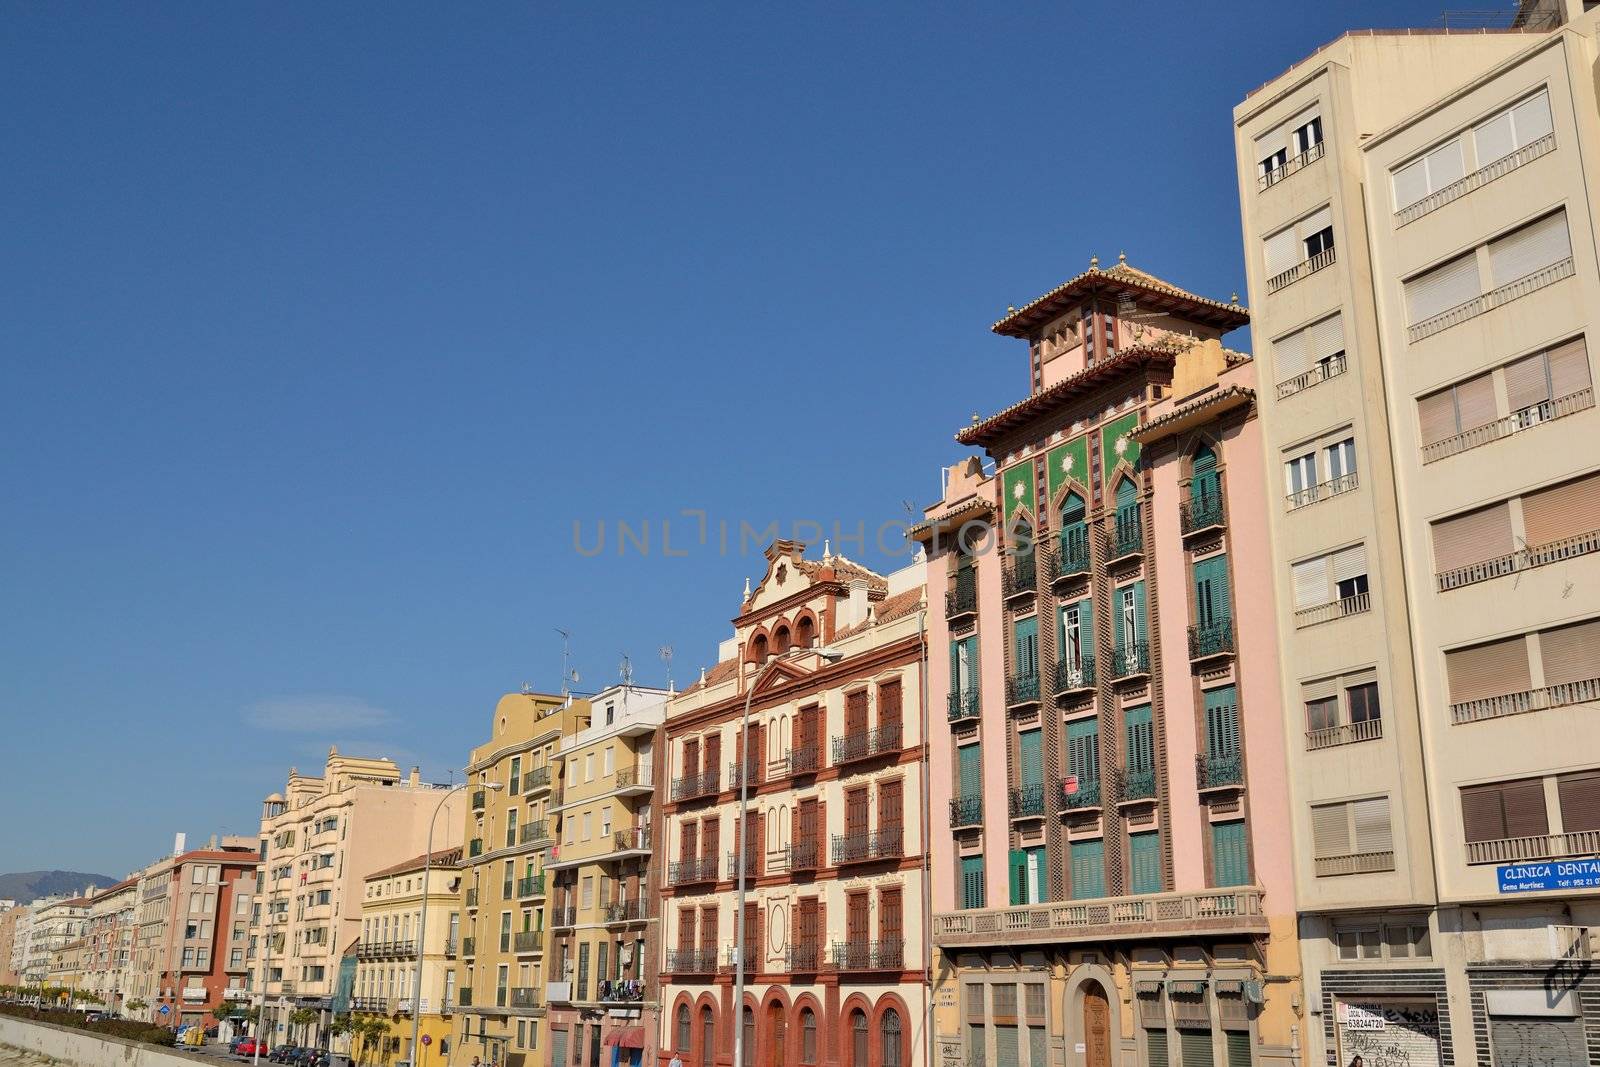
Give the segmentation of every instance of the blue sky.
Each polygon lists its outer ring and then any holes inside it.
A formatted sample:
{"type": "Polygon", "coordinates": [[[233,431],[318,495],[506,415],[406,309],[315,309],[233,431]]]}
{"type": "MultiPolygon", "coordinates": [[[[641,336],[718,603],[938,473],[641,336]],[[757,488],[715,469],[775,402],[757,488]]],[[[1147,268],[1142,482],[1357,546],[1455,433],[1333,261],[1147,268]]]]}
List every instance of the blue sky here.
{"type": "Polygon", "coordinates": [[[893,567],[869,533],[933,499],[959,424],[1019,398],[1028,386],[1021,345],[987,333],[999,314],[1124,248],[1135,264],[1221,299],[1243,286],[1229,114],[1244,93],[1349,26],[1428,24],[1436,4],[1236,2],[1220,13],[1191,4],[964,5],[391,5],[16,6],[0,34],[5,389],[1,389],[0,720],[4,728],[0,870],[62,867],[118,875],[162,852],[174,833],[254,832],[261,795],[280,786],[288,766],[317,767],[330,743],[448,775],[485,732],[496,697],[523,684],[559,687],[560,627],[569,630],[584,685],[611,681],[625,652],[645,682],[665,678],[657,649],[671,644],[680,683],[711,663],[757,560],[737,554],[739,523],[867,527],[866,562],[893,567]],[[652,523],[652,553],[579,555],[572,535],[621,520],[652,523]],[[731,524],[733,553],[693,543],[687,508],[731,524]],[[687,556],[661,556],[663,518],[687,556]]]}

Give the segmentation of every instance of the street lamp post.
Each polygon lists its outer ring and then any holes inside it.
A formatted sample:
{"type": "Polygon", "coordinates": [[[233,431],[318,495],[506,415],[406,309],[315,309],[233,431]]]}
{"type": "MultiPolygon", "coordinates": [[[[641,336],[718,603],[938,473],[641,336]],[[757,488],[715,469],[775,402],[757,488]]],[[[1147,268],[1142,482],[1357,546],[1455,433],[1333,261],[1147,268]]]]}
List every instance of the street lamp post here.
{"type": "MultiPolygon", "coordinates": [[[[450,798],[470,785],[472,781],[468,778],[447,791],[438,804],[430,820],[422,879],[422,891],[421,912],[418,928],[417,959],[411,993],[412,1025],[410,1063],[415,1067],[418,1059],[420,1020],[420,1006],[425,954],[429,883],[434,832],[438,815],[450,798]]],[[[505,787],[499,782],[484,782],[481,787],[497,792],[505,787]]]]}
{"type": "Polygon", "coordinates": [[[779,663],[807,653],[815,654],[829,664],[843,658],[843,652],[827,647],[811,648],[794,648],[770,659],[751,683],[743,707],[740,737],[740,780],[736,839],[738,843],[735,858],[737,882],[735,920],[736,932],[735,965],[733,1067],[743,1067],[744,1039],[743,1013],[746,982],[746,943],[744,918],[747,890],[745,854],[749,848],[747,837],[747,813],[750,751],[748,735],[751,705],[756,688],[779,663]]]}

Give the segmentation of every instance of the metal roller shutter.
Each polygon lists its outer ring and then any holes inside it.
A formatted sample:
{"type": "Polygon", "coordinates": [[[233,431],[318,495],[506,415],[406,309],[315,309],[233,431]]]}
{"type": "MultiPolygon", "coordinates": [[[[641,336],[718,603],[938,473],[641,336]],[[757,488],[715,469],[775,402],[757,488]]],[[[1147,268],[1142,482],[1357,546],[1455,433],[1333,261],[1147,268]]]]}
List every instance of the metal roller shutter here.
{"type": "Polygon", "coordinates": [[[1328,577],[1329,557],[1320,557],[1294,564],[1292,574],[1296,610],[1303,610],[1327,603],[1331,597],[1328,577]]]}
{"type": "Polygon", "coordinates": [[[1212,1042],[1212,1034],[1210,1030],[1198,1030],[1184,1029],[1179,1031],[1179,1038],[1182,1067],[1214,1067],[1214,1058],[1212,1042]]]}
{"type": "Polygon", "coordinates": [[[1600,771],[1588,771],[1563,775],[1557,779],[1558,794],[1564,831],[1573,832],[1600,830],[1600,771]]]}
{"type": "Polygon", "coordinates": [[[1226,1034],[1227,1067],[1250,1067],[1252,1060],[1252,1045],[1249,1032],[1245,1030],[1230,1030],[1226,1034]]]}
{"type": "Polygon", "coordinates": [[[1405,282],[1405,296],[1410,324],[1415,325],[1474,298],[1480,294],[1481,287],[1475,253],[1468,253],[1405,282]]]}
{"type": "Polygon", "coordinates": [[[1357,545],[1335,552],[1332,557],[1332,576],[1335,584],[1368,574],[1367,562],[1364,545],[1357,545]]]}
{"type": "Polygon", "coordinates": [[[1393,842],[1389,798],[1385,796],[1356,801],[1351,804],[1354,825],[1355,853],[1393,852],[1393,842]]]}
{"type": "Polygon", "coordinates": [[[1514,837],[1544,836],[1549,830],[1543,779],[1526,779],[1502,784],[1501,795],[1505,813],[1507,836],[1514,837]]]}
{"type": "Polygon", "coordinates": [[[1572,256],[1564,210],[1523,227],[1489,244],[1492,285],[1497,288],[1527,276],[1572,256]]]}
{"type": "Polygon", "coordinates": [[[1306,332],[1309,336],[1308,353],[1311,361],[1315,362],[1345,351],[1345,344],[1341,313],[1336,314],[1309,327],[1306,332]]]}
{"type": "Polygon", "coordinates": [[[1513,123],[1517,147],[1521,148],[1553,132],[1553,128],[1548,93],[1541,92],[1512,108],[1513,123]]]}
{"type": "Polygon", "coordinates": [[[1505,365],[1504,372],[1509,411],[1516,412],[1538,405],[1549,399],[1548,361],[1545,353],[1541,352],[1505,365]]]}
{"type": "Polygon", "coordinates": [[[1513,553],[1514,545],[1509,505],[1502,502],[1494,505],[1434,523],[1432,529],[1436,572],[1444,572],[1513,553]]]}
{"type": "Polygon", "coordinates": [[[1446,389],[1417,400],[1420,438],[1423,446],[1429,446],[1454,436],[1459,433],[1454,389],[1446,389]]]}
{"type": "Polygon", "coordinates": [[[1540,1067],[1587,1067],[1589,1061],[1582,1019],[1490,1017],[1490,1037],[1496,1065],[1536,1064],[1540,1067]]]}
{"type": "Polygon", "coordinates": [[[1580,337],[1549,350],[1549,357],[1552,392],[1557,399],[1574,394],[1590,387],[1591,375],[1584,337],[1580,337]]]}
{"type": "Polygon", "coordinates": [[[1526,543],[1531,547],[1537,547],[1600,529],[1600,471],[1578,479],[1527,494],[1522,499],[1526,543]]]}
{"type": "Polygon", "coordinates": [[[1313,806],[1311,810],[1314,856],[1320,858],[1349,855],[1351,851],[1349,823],[1346,804],[1338,803],[1313,806]]]}
{"type": "Polygon", "coordinates": [[[1168,1053],[1168,1036],[1165,1030],[1150,1029],[1145,1032],[1148,1058],[1148,1067],[1168,1067],[1169,1058],[1168,1053]]]}
{"type": "Polygon", "coordinates": [[[1451,703],[1458,704],[1508,694],[1528,691],[1532,686],[1526,639],[1521,635],[1469,648],[1446,651],[1446,664],[1451,703]]]}
{"type": "Polygon", "coordinates": [[[1486,374],[1460,382],[1455,389],[1457,410],[1460,430],[1464,432],[1492,423],[1499,418],[1492,375],[1486,374]]]}
{"type": "Polygon", "coordinates": [[[1279,380],[1285,380],[1299,376],[1308,369],[1312,361],[1309,345],[1309,330],[1299,330],[1273,343],[1273,350],[1279,380]]]}
{"type": "Polygon", "coordinates": [[[1541,632],[1538,637],[1546,686],[1556,686],[1600,678],[1600,620],[1588,621],[1541,632]]]}

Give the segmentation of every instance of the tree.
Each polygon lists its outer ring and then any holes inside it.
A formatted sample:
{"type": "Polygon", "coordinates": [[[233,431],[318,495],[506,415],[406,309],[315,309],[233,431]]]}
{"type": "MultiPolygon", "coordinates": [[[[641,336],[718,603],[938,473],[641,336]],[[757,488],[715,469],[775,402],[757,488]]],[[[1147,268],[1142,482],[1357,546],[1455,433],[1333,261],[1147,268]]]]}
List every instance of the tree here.
{"type": "Polygon", "coordinates": [[[292,1027],[300,1028],[299,1043],[303,1045],[307,1043],[305,1028],[318,1020],[319,1014],[316,1010],[308,1008],[299,1008],[290,1013],[288,1020],[292,1027]]]}
{"type": "Polygon", "coordinates": [[[142,1012],[149,1006],[146,1001],[136,998],[126,1002],[126,1007],[130,1010],[136,1013],[142,1012]]]}

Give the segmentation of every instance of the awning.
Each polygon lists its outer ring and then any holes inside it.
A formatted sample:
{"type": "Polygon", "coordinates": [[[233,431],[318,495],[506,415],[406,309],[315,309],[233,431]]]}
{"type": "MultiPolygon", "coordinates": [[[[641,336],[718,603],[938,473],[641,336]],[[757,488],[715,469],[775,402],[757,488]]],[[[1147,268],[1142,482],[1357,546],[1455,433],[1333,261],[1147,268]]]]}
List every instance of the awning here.
{"type": "Polygon", "coordinates": [[[643,1049],[645,1036],[643,1026],[632,1026],[613,1030],[605,1036],[602,1042],[603,1047],[614,1046],[624,1048],[632,1048],[643,1049]]]}

